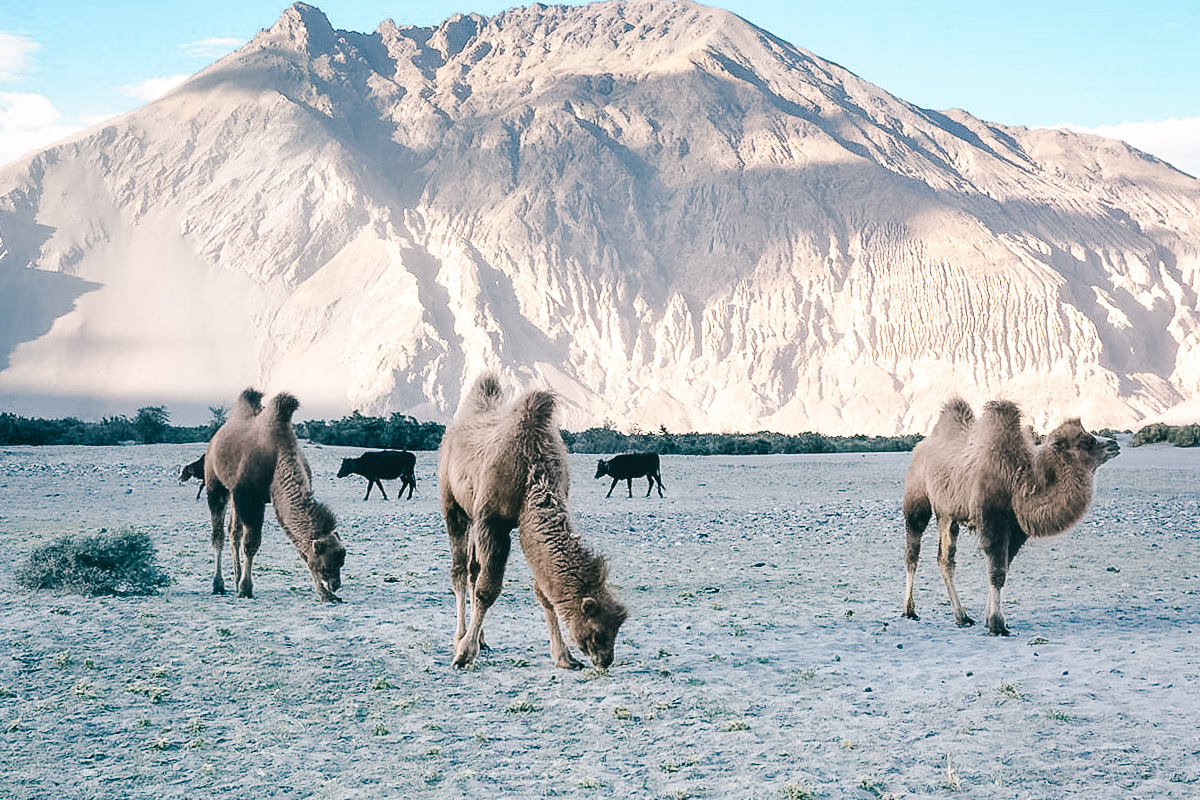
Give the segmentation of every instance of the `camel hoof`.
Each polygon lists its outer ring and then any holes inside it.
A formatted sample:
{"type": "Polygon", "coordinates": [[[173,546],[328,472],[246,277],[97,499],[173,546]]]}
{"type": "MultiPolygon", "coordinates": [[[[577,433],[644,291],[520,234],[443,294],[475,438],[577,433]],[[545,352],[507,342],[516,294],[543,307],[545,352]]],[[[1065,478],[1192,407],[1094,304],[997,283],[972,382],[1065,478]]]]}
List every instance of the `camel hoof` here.
{"type": "Polygon", "coordinates": [[[902,614],[903,618],[914,620],[919,620],[920,618],[918,614],[914,611],[907,611],[902,614]]]}
{"type": "Polygon", "coordinates": [[[960,627],[971,627],[975,625],[975,621],[969,617],[964,617],[956,621],[956,624],[960,627]]]}
{"type": "Polygon", "coordinates": [[[336,595],[332,593],[327,593],[320,596],[321,601],[324,602],[334,604],[343,602],[341,598],[336,595]]]}
{"type": "Polygon", "coordinates": [[[579,670],[583,669],[585,665],[581,662],[573,658],[569,657],[564,659],[560,659],[555,665],[559,668],[573,670],[579,670]]]}
{"type": "Polygon", "coordinates": [[[989,628],[989,634],[993,636],[1002,636],[1006,637],[1010,635],[1010,633],[1006,626],[999,628],[989,628]]]}

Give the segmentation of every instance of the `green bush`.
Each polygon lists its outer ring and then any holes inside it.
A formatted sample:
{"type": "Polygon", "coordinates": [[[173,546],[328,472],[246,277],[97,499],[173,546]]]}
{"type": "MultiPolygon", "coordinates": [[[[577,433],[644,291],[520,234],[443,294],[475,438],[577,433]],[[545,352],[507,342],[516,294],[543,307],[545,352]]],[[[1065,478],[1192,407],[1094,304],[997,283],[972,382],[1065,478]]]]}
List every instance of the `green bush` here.
{"type": "Polygon", "coordinates": [[[154,594],[171,582],[170,576],[155,564],[156,552],[147,533],[130,528],[123,528],[111,533],[103,529],[97,535],[67,535],[35,550],[26,563],[18,568],[15,575],[18,585],[34,590],[51,589],[87,595],[113,595],[122,596],[154,594]]]}

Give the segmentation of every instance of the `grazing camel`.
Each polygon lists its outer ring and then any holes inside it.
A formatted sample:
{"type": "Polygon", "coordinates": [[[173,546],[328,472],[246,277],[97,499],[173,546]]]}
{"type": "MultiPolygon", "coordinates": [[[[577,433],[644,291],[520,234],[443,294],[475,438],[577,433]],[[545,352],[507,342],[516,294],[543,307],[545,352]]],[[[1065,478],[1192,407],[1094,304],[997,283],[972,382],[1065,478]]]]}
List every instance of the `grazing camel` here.
{"type": "Polygon", "coordinates": [[[225,594],[221,565],[226,505],[232,497],[233,513],[230,525],[231,550],[234,563],[234,577],[239,597],[253,597],[252,564],[260,545],[266,502],[272,502],[279,523],[310,569],[318,596],[325,602],[340,602],[335,593],[340,586],[340,572],[346,552],[335,531],[336,521],[331,511],[312,497],[311,469],[299,448],[291,420],[298,403],[289,393],[275,396],[266,410],[261,404],[262,394],[253,388],[242,392],[226,421],[210,441],[205,457],[205,481],[212,524],[212,542],[217,558],[212,593],[225,594]]]}
{"type": "Polygon", "coordinates": [[[353,474],[358,474],[368,479],[368,487],[364,500],[368,500],[372,487],[377,484],[384,500],[388,499],[381,480],[401,478],[401,485],[397,496],[399,500],[407,486],[409,500],[416,486],[415,469],[415,455],[407,451],[384,450],[367,452],[356,458],[344,458],[336,477],[341,478],[353,474]]]}
{"type": "Polygon", "coordinates": [[[907,572],[903,616],[917,620],[913,592],[921,538],[933,514],[937,517],[939,536],[938,559],[958,626],[974,625],[959,599],[954,583],[956,544],[962,523],[976,532],[988,562],[990,586],[985,621],[991,635],[1009,635],[1001,605],[1001,592],[1012,560],[1027,538],[1048,537],[1068,529],[1084,515],[1091,501],[1095,469],[1120,452],[1116,441],[1098,439],[1085,430],[1078,419],[1069,420],[1050,433],[1042,444],[1034,446],[1030,433],[1021,425],[1019,408],[1012,402],[998,400],[987,403],[977,421],[967,402],[955,397],[946,403],[931,434],[915,447],[906,475],[903,505],[907,542],[905,559],[907,572]]]}
{"type": "Polygon", "coordinates": [[[612,664],[616,635],[628,612],[608,591],[606,562],[586,548],[571,527],[567,503],[569,486],[566,448],[555,422],[555,397],[547,391],[530,391],[507,405],[496,377],[484,374],[469,391],[443,437],[439,457],[439,482],[442,506],[452,550],[452,577],[457,613],[454,666],[468,667],[483,645],[483,617],[499,595],[510,547],[510,531],[515,527],[534,578],[536,596],[543,607],[549,632],[551,656],[558,668],[577,669],[584,666],[573,657],[558,625],[561,616],[578,647],[602,670],[612,664]],[[468,591],[471,599],[470,624],[466,625],[465,610],[468,591]]]}
{"type": "Polygon", "coordinates": [[[660,472],[660,458],[656,452],[644,452],[642,453],[628,453],[615,456],[608,460],[599,459],[595,479],[608,475],[613,479],[605,498],[611,497],[611,493],[619,481],[623,479],[627,481],[627,491],[630,498],[632,497],[632,478],[646,477],[648,481],[647,498],[657,483],[658,495],[663,498],[663,485],[660,472]]]}

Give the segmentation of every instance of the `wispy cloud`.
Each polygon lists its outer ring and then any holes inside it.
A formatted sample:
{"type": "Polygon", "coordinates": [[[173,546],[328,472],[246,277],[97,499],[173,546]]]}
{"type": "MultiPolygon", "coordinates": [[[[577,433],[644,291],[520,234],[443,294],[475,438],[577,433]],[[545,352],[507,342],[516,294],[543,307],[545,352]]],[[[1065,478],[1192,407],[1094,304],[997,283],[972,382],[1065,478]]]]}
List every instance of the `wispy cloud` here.
{"type": "Polygon", "coordinates": [[[120,87],[120,93],[144,102],[155,100],[181,84],[191,76],[186,74],[149,78],[136,84],[127,85],[120,87]]]}
{"type": "Polygon", "coordinates": [[[45,147],[77,131],[80,128],[62,123],[61,115],[48,98],[38,94],[28,93],[0,92],[0,165],[8,163],[26,154],[45,147]]]}
{"type": "Polygon", "coordinates": [[[222,57],[234,49],[244,44],[246,40],[236,37],[207,37],[197,41],[181,45],[180,49],[190,56],[214,59],[222,57]]]}
{"type": "Polygon", "coordinates": [[[1180,119],[1174,118],[1158,121],[1126,122],[1087,128],[1082,126],[1064,125],[1068,129],[1122,140],[1142,151],[1152,154],[1191,175],[1200,177],[1200,116],[1180,119]]]}
{"type": "Polygon", "coordinates": [[[30,68],[31,57],[41,47],[40,43],[28,37],[18,34],[0,30],[0,81],[9,81],[21,79],[30,68]]]}

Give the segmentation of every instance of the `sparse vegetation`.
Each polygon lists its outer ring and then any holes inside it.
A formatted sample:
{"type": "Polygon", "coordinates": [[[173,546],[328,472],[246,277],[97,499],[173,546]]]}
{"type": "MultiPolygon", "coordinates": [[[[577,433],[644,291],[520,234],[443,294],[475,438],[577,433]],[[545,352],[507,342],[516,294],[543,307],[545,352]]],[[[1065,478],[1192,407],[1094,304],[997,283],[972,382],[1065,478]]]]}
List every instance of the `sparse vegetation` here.
{"type": "Polygon", "coordinates": [[[1195,424],[1179,426],[1168,425],[1161,423],[1153,423],[1142,428],[1134,434],[1130,442],[1131,447],[1165,442],[1180,447],[1194,447],[1200,445],[1200,425],[1195,424]]]}
{"type": "Polygon", "coordinates": [[[49,589],[88,595],[134,596],[155,594],[171,582],[169,575],[157,566],[155,549],[147,532],[125,527],[112,532],[103,529],[97,535],[68,535],[35,550],[24,565],[16,571],[16,582],[23,587],[35,590],[49,589]]]}

